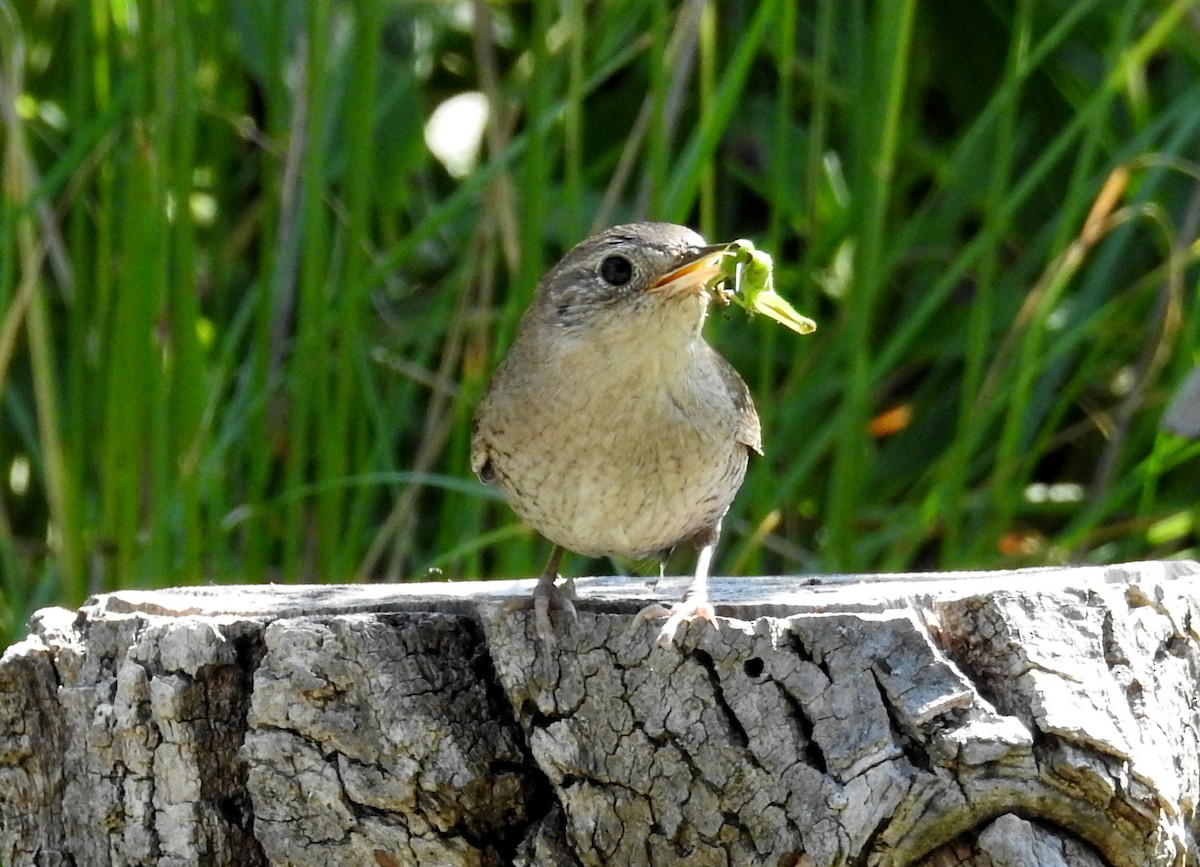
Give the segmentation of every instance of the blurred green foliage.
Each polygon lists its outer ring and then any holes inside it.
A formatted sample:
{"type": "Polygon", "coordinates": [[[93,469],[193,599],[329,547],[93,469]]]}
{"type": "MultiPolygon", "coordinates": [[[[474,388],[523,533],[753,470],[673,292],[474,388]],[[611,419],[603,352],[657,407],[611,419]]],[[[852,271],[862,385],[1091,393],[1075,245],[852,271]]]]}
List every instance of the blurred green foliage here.
{"type": "Polygon", "coordinates": [[[0,229],[0,639],[15,636],[34,606],[78,603],[90,591],[194,582],[400,580],[536,574],[548,548],[471,476],[466,462],[471,412],[540,274],[567,247],[603,224],[649,218],[690,223],[712,240],[747,237],[776,257],[778,288],[821,327],[803,340],[763,320],[714,316],[709,337],[742,371],[757,397],[767,443],[730,515],[717,569],[743,573],[993,566],[1191,555],[1197,539],[1200,446],[1159,430],[1166,401],[1200,356],[1196,234],[1200,216],[1200,14],[1192,2],[1070,0],[733,2],[711,0],[282,2],[278,0],[2,0],[3,191],[0,229]],[[425,138],[440,107],[463,163],[437,156],[425,138]]]}

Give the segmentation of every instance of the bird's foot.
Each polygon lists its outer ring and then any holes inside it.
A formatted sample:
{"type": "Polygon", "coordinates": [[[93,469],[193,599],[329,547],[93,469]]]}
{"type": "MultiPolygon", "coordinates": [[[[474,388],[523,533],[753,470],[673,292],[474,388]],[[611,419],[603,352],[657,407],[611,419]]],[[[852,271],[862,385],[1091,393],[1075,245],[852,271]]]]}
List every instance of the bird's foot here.
{"type": "Polygon", "coordinates": [[[572,600],[574,596],[574,582],[571,578],[564,581],[561,587],[556,585],[553,578],[542,576],[536,585],[531,596],[508,600],[501,608],[507,613],[533,608],[536,634],[547,648],[554,648],[556,643],[549,615],[550,610],[563,611],[574,623],[578,618],[572,600]]]}
{"type": "Polygon", "coordinates": [[[656,644],[660,647],[668,647],[674,643],[676,630],[685,622],[690,622],[697,619],[703,619],[717,626],[715,611],[705,596],[688,596],[669,607],[658,603],[648,606],[639,611],[631,625],[631,631],[644,621],[662,619],[666,620],[656,637],[656,644]]]}

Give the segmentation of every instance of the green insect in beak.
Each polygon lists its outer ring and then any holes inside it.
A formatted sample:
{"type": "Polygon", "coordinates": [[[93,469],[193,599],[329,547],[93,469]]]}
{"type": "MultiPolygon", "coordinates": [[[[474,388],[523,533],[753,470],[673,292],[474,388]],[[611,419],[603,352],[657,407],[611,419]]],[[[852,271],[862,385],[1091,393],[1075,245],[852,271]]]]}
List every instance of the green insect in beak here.
{"type": "Polygon", "coordinates": [[[732,301],[752,314],[761,313],[800,334],[808,334],[815,330],[816,322],[796,312],[792,305],[774,290],[772,257],[768,253],[756,249],[750,240],[740,239],[729,243],[721,265],[723,271],[709,283],[719,299],[726,303],[732,301]]]}

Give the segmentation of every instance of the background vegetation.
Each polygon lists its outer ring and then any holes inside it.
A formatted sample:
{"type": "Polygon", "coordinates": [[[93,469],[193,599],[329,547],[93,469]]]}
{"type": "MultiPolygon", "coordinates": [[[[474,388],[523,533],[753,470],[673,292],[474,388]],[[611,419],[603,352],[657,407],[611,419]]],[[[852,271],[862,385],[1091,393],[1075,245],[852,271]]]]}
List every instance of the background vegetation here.
{"type": "MultiPolygon", "coordinates": [[[[1165,405],[1200,355],[1196,233],[1200,215],[1200,16],[1193,2],[1069,0],[838,0],[529,2],[277,0],[2,0],[0,8],[4,149],[0,257],[0,639],[11,640],[35,606],[79,603],[89,591],[195,582],[405,580],[537,574],[548,548],[469,474],[469,416],[541,272],[593,227],[645,217],[690,223],[712,240],[748,237],[777,256],[779,288],[821,326],[804,340],[764,321],[714,317],[709,336],[752,383],[767,440],[731,513],[717,569],[741,573],[991,566],[1190,555],[1195,553],[1200,446],[1159,430],[1165,405]],[[424,141],[434,109],[465,92],[488,106],[480,155],[448,169],[424,141]]],[[[613,568],[572,558],[571,571],[613,568]]]]}

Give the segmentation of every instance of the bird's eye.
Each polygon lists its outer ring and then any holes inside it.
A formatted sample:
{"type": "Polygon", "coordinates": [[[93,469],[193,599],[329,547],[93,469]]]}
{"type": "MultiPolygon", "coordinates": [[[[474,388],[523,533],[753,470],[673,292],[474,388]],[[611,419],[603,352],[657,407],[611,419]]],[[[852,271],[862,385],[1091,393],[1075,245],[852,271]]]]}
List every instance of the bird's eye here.
{"type": "Polygon", "coordinates": [[[620,286],[629,282],[633,274],[633,267],[631,262],[625,257],[618,255],[612,255],[605,258],[600,265],[600,274],[607,283],[614,286],[620,286]]]}

